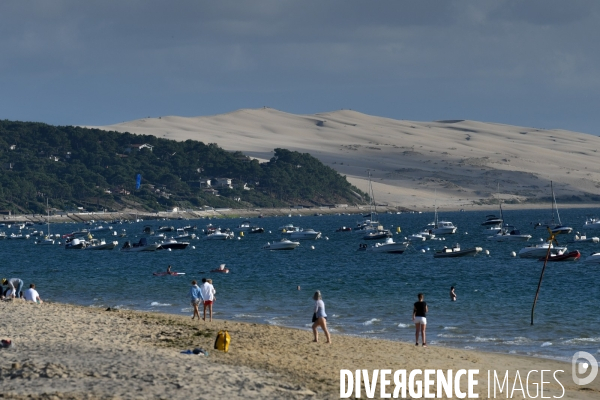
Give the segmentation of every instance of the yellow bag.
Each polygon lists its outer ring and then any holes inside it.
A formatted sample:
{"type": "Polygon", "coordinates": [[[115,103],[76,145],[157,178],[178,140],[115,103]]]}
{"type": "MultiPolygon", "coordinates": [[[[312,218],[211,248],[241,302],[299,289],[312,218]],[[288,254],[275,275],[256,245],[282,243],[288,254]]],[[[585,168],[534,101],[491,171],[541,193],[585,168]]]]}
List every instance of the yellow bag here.
{"type": "Polygon", "coordinates": [[[214,349],[220,350],[226,352],[228,352],[231,339],[229,334],[227,330],[223,331],[224,330],[220,330],[217,335],[214,346],[214,349]]]}

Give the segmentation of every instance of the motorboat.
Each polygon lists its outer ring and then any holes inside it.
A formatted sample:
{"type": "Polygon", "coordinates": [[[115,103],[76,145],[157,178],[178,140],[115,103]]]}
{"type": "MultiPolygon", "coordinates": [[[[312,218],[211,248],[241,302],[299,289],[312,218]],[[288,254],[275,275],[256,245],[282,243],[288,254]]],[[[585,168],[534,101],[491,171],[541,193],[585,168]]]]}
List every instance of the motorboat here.
{"type": "Polygon", "coordinates": [[[501,224],[497,224],[499,225],[493,225],[487,226],[484,230],[484,234],[492,235],[496,235],[497,234],[503,230],[503,228],[501,224]]]}
{"type": "Polygon", "coordinates": [[[229,273],[229,269],[225,268],[226,264],[220,264],[220,265],[218,268],[210,270],[210,272],[217,273],[229,273]]]}
{"type": "Polygon", "coordinates": [[[163,249],[168,250],[168,249],[175,250],[182,250],[188,247],[189,246],[189,242],[180,242],[174,239],[167,239],[159,243],[158,251],[159,250],[163,249]]]}
{"type": "Polygon", "coordinates": [[[545,257],[548,252],[548,248],[553,253],[566,252],[567,248],[566,246],[555,246],[551,243],[546,242],[528,246],[521,249],[518,254],[520,258],[536,258],[545,257]]]}
{"type": "Polygon", "coordinates": [[[315,240],[321,237],[321,233],[309,228],[310,229],[304,229],[297,231],[292,232],[290,235],[290,239],[297,240],[315,240]]]}
{"type": "Polygon", "coordinates": [[[0,240],[8,238],[7,237],[7,236],[5,232],[0,232],[0,240]]]}
{"type": "Polygon", "coordinates": [[[35,243],[38,245],[54,245],[55,241],[55,240],[48,236],[44,236],[43,238],[38,239],[35,243]]]}
{"type": "MultiPolygon", "coordinates": [[[[581,255],[579,251],[575,250],[567,253],[559,254],[550,254],[547,260],[548,261],[575,261],[579,259],[580,259],[581,255]]],[[[546,261],[546,256],[545,256],[538,258],[538,261],[546,261]]]]}
{"type": "Polygon", "coordinates": [[[417,234],[412,234],[407,237],[406,240],[408,240],[410,242],[421,242],[427,240],[426,237],[419,233],[415,233],[417,234]]]}
{"type": "Polygon", "coordinates": [[[600,263],[600,252],[594,252],[583,261],[585,263],[600,263]]]}
{"type": "Polygon", "coordinates": [[[301,242],[295,242],[287,239],[283,239],[280,241],[276,242],[268,243],[262,247],[262,249],[269,250],[292,250],[299,246],[301,242]]]}
{"type": "Polygon", "coordinates": [[[150,235],[154,235],[154,231],[150,225],[145,225],[142,232],[145,234],[150,235]]]}
{"type": "Polygon", "coordinates": [[[205,239],[208,240],[222,240],[233,239],[235,235],[231,232],[227,231],[221,231],[219,228],[212,233],[206,235],[205,239]]]}
{"type": "Polygon", "coordinates": [[[349,232],[353,230],[351,229],[353,228],[344,226],[339,228],[334,232],[349,232]]]}
{"type": "Polygon", "coordinates": [[[192,226],[190,225],[186,225],[188,226],[184,226],[182,229],[185,231],[191,232],[192,231],[197,231],[197,227],[196,225],[192,226]]]}
{"type": "Polygon", "coordinates": [[[126,241],[120,251],[129,252],[153,251],[157,251],[159,244],[148,244],[146,237],[141,237],[138,243],[131,243],[130,241],[126,241]]]}
{"type": "Polygon", "coordinates": [[[43,231],[38,231],[36,230],[30,233],[30,237],[39,237],[44,236],[44,235],[43,231]]]}
{"type": "Polygon", "coordinates": [[[244,221],[239,225],[235,228],[234,227],[234,232],[247,232],[250,230],[251,226],[251,225],[250,221],[246,221],[248,220],[244,221]]]}
{"type": "Polygon", "coordinates": [[[22,234],[21,232],[17,233],[19,234],[11,233],[11,235],[7,237],[8,239],[21,240],[25,240],[30,238],[30,235],[28,234],[22,234]]]}
{"type": "Polygon", "coordinates": [[[503,219],[494,215],[487,215],[486,218],[486,220],[480,225],[485,226],[498,225],[502,225],[503,221],[503,219]]]}
{"type": "Polygon", "coordinates": [[[76,250],[83,249],[86,247],[86,242],[87,241],[76,238],[72,238],[65,243],[65,249],[69,250],[72,249],[76,250]]]}
{"type": "Polygon", "coordinates": [[[112,226],[104,226],[100,225],[89,229],[89,232],[101,232],[105,231],[112,230],[112,226]]]}
{"type": "Polygon", "coordinates": [[[532,236],[528,234],[523,234],[518,230],[513,227],[509,226],[505,227],[495,235],[489,236],[486,239],[499,242],[512,241],[526,241],[531,240],[532,236]]]}
{"type": "Polygon", "coordinates": [[[444,247],[444,248],[434,253],[434,258],[444,258],[470,256],[474,256],[478,253],[482,251],[482,247],[476,247],[465,249],[461,249],[458,243],[451,248],[444,247]]]}
{"type": "Polygon", "coordinates": [[[118,241],[116,241],[106,242],[105,239],[98,239],[94,238],[90,240],[89,240],[85,247],[85,250],[112,250],[116,247],[118,246],[118,241]]]}
{"type": "Polygon", "coordinates": [[[253,234],[256,233],[264,233],[264,228],[256,226],[252,226],[248,232],[249,233],[253,234]]]}
{"type": "Polygon", "coordinates": [[[600,228],[600,218],[589,218],[585,220],[584,226],[587,228],[600,228]]]}
{"type": "Polygon", "coordinates": [[[457,227],[452,224],[454,223],[447,221],[438,221],[435,228],[432,230],[433,234],[438,235],[448,234],[452,234],[456,233],[457,227]]]}
{"type": "Polygon", "coordinates": [[[363,240],[379,240],[383,239],[390,238],[394,235],[388,230],[382,229],[380,230],[372,231],[368,233],[363,236],[363,240]]]}
{"type": "Polygon", "coordinates": [[[377,243],[365,249],[369,252],[387,253],[391,253],[402,254],[406,250],[409,245],[409,242],[394,242],[392,238],[387,238],[384,243],[377,243]]]}
{"type": "Polygon", "coordinates": [[[292,232],[296,232],[300,231],[300,228],[298,227],[293,226],[293,224],[288,224],[279,228],[282,234],[291,234],[292,232]]]}
{"type": "Polygon", "coordinates": [[[176,236],[172,239],[179,240],[191,240],[196,238],[196,235],[193,233],[188,232],[190,231],[186,231],[182,228],[178,228],[176,231],[176,236]]]}
{"type": "Polygon", "coordinates": [[[577,232],[573,240],[567,243],[586,243],[584,242],[593,243],[598,243],[600,240],[600,238],[596,237],[587,237],[586,234],[579,234],[579,232],[577,232]]]}
{"type": "Polygon", "coordinates": [[[159,232],[170,232],[175,231],[175,230],[174,226],[158,226],[160,227],[156,230],[159,232]]]}

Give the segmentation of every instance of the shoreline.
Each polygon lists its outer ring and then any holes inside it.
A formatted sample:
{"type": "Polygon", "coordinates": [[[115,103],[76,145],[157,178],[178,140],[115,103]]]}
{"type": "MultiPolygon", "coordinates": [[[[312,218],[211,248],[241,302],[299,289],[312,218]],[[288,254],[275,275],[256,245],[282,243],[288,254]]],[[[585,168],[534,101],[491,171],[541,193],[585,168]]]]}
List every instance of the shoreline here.
{"type": "MultiPolygon", "coordinates": [[[[106,223],[112,220],[133,221],[140,219],[145,221],[162,220],[183,220],[231,218],[283,217],[289,215],[311,216],[316,214],[331,215],[346,213],[351,214],[361,214],[369,210],[369,205],[350,207],[319,207],[299,209],[295,208],[243,209],[216,209],[207,211],[199,210],[186,210],[178,212],[160,212],[154,213],[131,210],[120,212],[102,212],[66,213],[50,215],[50,223],[85,223],[93,220],[99,222],[106,223]]],[[[0,223],[46,223],[48,216],[40,214],[20,214],[0,217],[0,223]]],[[[486,204],[484,205],[467,205],[463,208],[457,208],[453,206],[441,205],[436,208],[440,212],[476,212],[481,211],[498,212],[498,204],[486,204]]],[[[377,205],[378,213],[419,213],[434,212],[434,207],[426,205],[414,210],[401,207],[377,205]]],[[[551,209],[551,203],[535,203],[513,204],[503,203],[503,210],[526,210],[551,209]]],[[[560,209],[600,209],[600,204],[582,203],[584,204],[561,204],[560,209]]]]}
{"type": "MultiPolygon", "coordinates": [[[[477,392],[482,399],[487,397],[487,371],[510,372],[511,378],[518,370],[523,378],[529,370],[562,370],[560,382],[565,388],[565,398],[592,399],[600,395],[600,379],[582,389],[571,381],[569,364],[553,359],[433,346],[423,348],[399,341],[333,334],[331,346],[312,342],[312,332],[303,329],[215,319],[212,323],[192,321],[188,316],[127,310],[109,311],[98,308],[51,302],[39,305],[17,301],[0,302],[0,309],[10,323],[3,334],[14,340],[15,349],[3,349],[0,374],[5,380],[3,392],[18,398],[60,393],[70,399],[119,397],[126,398],[185,398],[197,390],[208,397],[253,398],[277,397],[294,398],[340,398],[340,369],[392,369],[479,369],[477,392]],[[212,349],[216,332],[227,327],[232,339],[229,354],[212,349]],[[209,357],[183,355],[179,351],[201,347],[209,351],[209,357]]],[[[561,395],[561,387],[547,376],[546,396],[561,395]]],[[[530,381],[530,390],[536,390],[530,381]]]]}

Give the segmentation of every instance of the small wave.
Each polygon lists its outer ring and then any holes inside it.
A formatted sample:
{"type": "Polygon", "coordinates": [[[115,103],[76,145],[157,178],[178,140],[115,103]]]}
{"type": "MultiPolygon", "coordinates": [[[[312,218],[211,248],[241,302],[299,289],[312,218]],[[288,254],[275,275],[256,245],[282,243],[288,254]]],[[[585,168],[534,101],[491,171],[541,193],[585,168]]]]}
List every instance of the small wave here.
{"type": "Polygon", "coordinates": [[[332,314],[331,317],[333,318],[337,318],[340,316],[337,314],[332,314]]]}
{"type": "Polygon", "coordinates": [[[386,332],[386,329],[384,328],[380,330],[371,330],[363,332],[365,334],[378,334],[386,332]]]}
{"type": "Polygon", "coordinates": [[[171,306],[171,304],[155,302],[152,302],[150,305],[154,307],[162,307],[171,306]]]}
{"type": "Polygon", "coordinates": [[[550,346],[553,344],[550,342],[545,342],[543,343],[542,343],[541,347],[545,347],[550,346]]]}
{"type": "Polygon", "coordinates": [[[413,326],[410,324],[399,323],[397,326],[400,328],[407,328],[413,326]]]}
{"type": "Polygon", "coordinates": [[[193,308],[189,307],[188,307],[181,309],[180,312],[184,313],[188,313],[193,311],[193,308]]]}
{"type": "Polygon", "coordinates": [[[447,327],[442,328],[445,330],[454,330],[458,329],[458,327],[452,326],[449,326],[447,327]]]}
{"type": "Polygon", "coordinates": [[[376,322],[380,322],[382,320],[375,318],[374,318],[370,320],[362,323],[364,325],[371,325],[376,322]]]}
{"type": "Polygon", "coordinates": [[[449,338],[465,338],[466,336],[467,335],[453,334],[445,333],[441,333],[436,335],[438,336],[436,337],[449,338]]]}
{"type": "Polygon", "coordinates": [[[515,354],[518,353],[514,350],[511,350],[510,349],[509,354],[515,354]]]}
{"type": "Polygon", "coordinates": [[[532,340],[528,338],[524,337],[516,337],[512,340],[509,340],[505,342],[505,344],[514,345],[518,345],[531,344],[532,342],[532,340]]]}
{"type": "Polygon", "coordinates": [[[501,339],[492,337],[493,338],[475,337],[475,342],[494,342],[501,341],[501,339]]]}
{"type": "Polygon", "coordinates": [[[470,350],[474,350],[475,348],[471,346],[465,346],[464,349],[470,350]]]}
{"type": "Polygon", "coordinates": [[[594,337],[592,338],[575,338],[564,341],[564,343],[568,343],[569,344],[574,343],[578,343],[582,342],[587,343],[593,343],[600,342],[600,337],[594,337]]]}
{"type": "Polygon", "coordinates": [[[259,315],[245,314],[241,313],[243,314],[237,314],[233,316],[236,318],[259,318],[263,317],[259,315]]]}

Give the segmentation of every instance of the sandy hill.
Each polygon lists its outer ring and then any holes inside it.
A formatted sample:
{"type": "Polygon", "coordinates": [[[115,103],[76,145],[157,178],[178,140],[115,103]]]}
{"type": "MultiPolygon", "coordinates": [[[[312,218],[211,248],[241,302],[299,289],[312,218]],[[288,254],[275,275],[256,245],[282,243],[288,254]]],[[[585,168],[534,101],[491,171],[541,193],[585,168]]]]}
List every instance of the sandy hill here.
{"type": "Polygon", "coordinates": [[[240,110],[220,115],[187,118],[174,116],[143,119],[95,128],[150,135],[175,140],[195,140],[216,144],[227,150],[239,150],[252,157],[268,160],[277,147],[309,153],[347,177],[349,181],[363,190],[367,190],[367,169],[373,172],[375,198],[378,202],[418,209],[432,208],[436,197],[438,207],[450,209],[469,208],[472,204],[483,202],[496,203],[498,181],[500,185],[500,195],[505,201],[522,202],[551,196],[549,184],[552,179],[559,203],[573,202],[592,203],[600,199],[600,171],[597,163],[600,138],[592,135],[562,130],[547,130],[465,120],[452,120],[429,122],[398,120],[367,115],[355,111],[345,110],[309,115],[296,115],[269,108],[240,110]]]}

